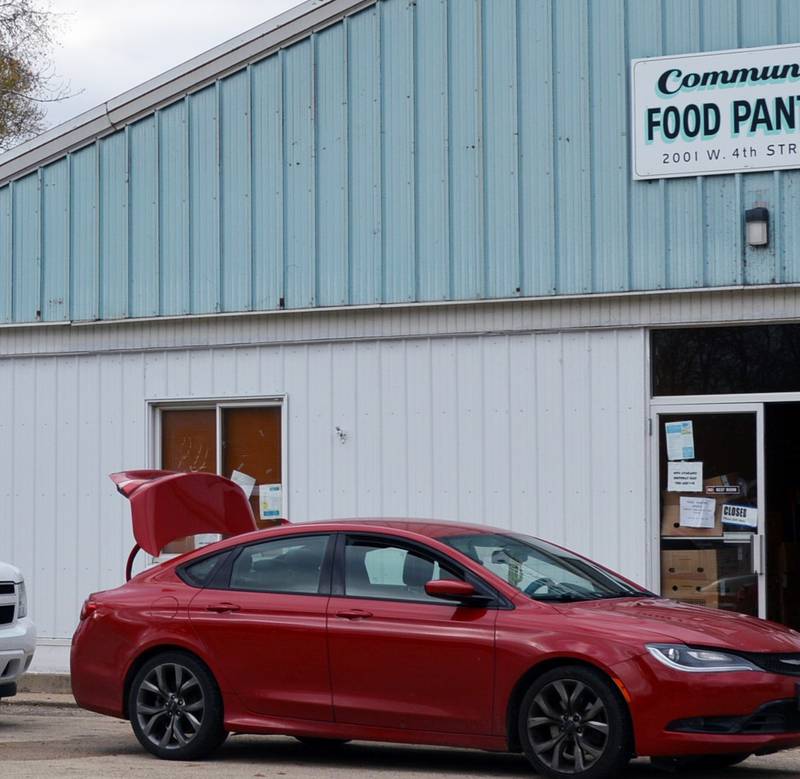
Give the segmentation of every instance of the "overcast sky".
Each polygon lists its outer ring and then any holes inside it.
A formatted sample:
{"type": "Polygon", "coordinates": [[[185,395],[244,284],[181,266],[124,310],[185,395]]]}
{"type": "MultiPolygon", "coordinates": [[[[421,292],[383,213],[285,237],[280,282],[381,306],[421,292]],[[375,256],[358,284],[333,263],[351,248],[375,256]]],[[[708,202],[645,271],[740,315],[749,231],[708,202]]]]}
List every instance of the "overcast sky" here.
{"type": "Polygon", "coordinates": [[[298,4],[299,0],[51,0],[49,7],[59,15],[58,47],[52,52],[56,75],[69,84],[75,96],[48,106],[47,126],[56,125],[121,93],[128,89],[161,73],[298,4]]]}

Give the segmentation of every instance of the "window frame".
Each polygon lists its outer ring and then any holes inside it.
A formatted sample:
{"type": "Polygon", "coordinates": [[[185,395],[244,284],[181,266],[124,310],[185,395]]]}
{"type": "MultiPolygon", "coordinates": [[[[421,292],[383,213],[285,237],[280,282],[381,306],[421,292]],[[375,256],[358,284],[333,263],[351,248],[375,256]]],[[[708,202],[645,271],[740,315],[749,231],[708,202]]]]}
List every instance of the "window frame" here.
{"type": "MultiPolygon", "coordinates": [[[[223,453],[222,444],[223,427],[222,420],[224,410],[232,408],[250,408],[279,407],[281,414],[281,460],[282,508],[284,515],[288,516],[290,512],[288,426],[289,410],[287,393],[278,395],[217,397],[211,396],[172,398],[149,398],[145,401],[147,420],[145,449],[147,457],[147,469],[162,469],[162,426],[161,415],[163,411],[215,410],[216,475],[221,475],[223,453]]],[[[176,558],[177,554],[167,553],[149,557],[152,565],[176,558]]]]}
{"type": "Polygon", "coordinates": [[[374,532],[343,531],[338,533],[333,554],[333,564],[331,588],[331,596],[359,600],[366,600],[391,603],[401,603],[444,607],[452,609],[461,607],[500,610],[513,610],[514,607],[510,600],[475,573],[448,555],[421,542],[388,533],[374,532]],[[466,581],[474,586],[478,594],[491,599],[474,606],[453,601],[430,599],[396,598],[347,594],[345,586],[346,562],[346,546],[351,539],[373,543],[389,545],[417,553],[430,558],[441,566],[454,571],[466,581]]]}
{"type": "Polygon", "coordinates": [[[236,546],[220,568],[216,569],[207,588],[224,590],[229,592],[248,593],[255,595],[286,595],[316,597],[329,597],[331,593],[333,561],[337,533],[329,531],[312,531],[284,534],[271,538],[263,538],[236,546]],[[271,543],[286,542],[309,537],[327,537],[327,543],[323,553],[319,584],[316,592],[300,592],[288,590],[255,590],[231,586],[232,573],[236,561],[248,548],[271,543]]]}

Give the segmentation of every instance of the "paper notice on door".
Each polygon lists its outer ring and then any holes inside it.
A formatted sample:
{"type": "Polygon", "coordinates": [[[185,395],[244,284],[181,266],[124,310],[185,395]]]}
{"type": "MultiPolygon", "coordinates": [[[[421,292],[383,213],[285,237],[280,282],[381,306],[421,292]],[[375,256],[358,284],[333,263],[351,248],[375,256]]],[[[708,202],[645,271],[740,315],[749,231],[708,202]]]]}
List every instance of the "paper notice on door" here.
{"type": "Polygon", "coordinates": [[[693,432],[693,425],[692,421],[681,421],[665,423],[667,455],[668,460],[672,461],[685,460],[693,460],[695,456],[693,432]]]}
{"type": "Polygon", "coordinates": [[[253,491],[256,479],[244,473],[234,469],[230,478],[234,482],[244,491],[246,499],[249,499],[253,491]]]}
{"type": "Polygon", "coordinates": [[[740,528],[744,530],[752,530],[758,528],[758,509],[753,507],[730,505],[724,505],[722,509],[722,522],[726,529],[734,528],[735,529],[740,528]]]}
{"type": "Polygon", "coordinates": [[[668,477],[667,490],[674,492],[703,492],[703,462],[668,462],[668,477]]]}
{"type": "Polygon", "coordinates": [[[713,529],[715,525],[715,520],[716,500],[707,498],[680,497],[680,526],[685,527],[696,528],[713,529]]]}
{"type": "Polygon", "coordinates": [[[272,520],[280,518],[282,514],[282,484],[263,484],[259,486],[259,515],[261,520],[272,520]]]}

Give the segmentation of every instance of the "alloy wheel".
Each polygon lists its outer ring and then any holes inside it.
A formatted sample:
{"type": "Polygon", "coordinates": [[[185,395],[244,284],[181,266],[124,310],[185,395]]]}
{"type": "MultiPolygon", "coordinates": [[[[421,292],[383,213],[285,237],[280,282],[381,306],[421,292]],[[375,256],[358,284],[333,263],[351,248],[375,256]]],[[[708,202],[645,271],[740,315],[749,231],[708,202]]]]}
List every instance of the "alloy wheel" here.
{"type": "Polygon", "coordinates": [[[138,723],[144,736],[154,745],[164,749],[178,749],[187,745],[196,737],[202,725],[205,712],[205,698],[199,680],[186,666],[176,663],[165,663],[154,667],[144,678],[138,688],[135,707],[138,723]]]}
{"type": "Polygon", "coordinates": [[[581,680],[558,679],[543,687],[533,699],[527,717],[527,726],[531,745],[536,756],[553,771],[565,774],[578,774],[594,766],[605,751],[609,736],[609,719],[606,707],[599,695],[581,680]]]}

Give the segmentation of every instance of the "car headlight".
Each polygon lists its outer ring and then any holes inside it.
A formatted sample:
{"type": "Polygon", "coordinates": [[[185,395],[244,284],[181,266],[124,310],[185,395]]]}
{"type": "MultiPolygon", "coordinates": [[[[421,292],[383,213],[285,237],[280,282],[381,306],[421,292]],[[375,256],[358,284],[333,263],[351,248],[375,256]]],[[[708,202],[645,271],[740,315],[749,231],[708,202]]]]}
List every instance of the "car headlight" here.
{"type": "Polygon", "coordinates": [[[23,618],[27,616],[27,599],[25,583],[23,581],[18,583],[17,587],[18,597],[18,603],[17,618],[23,618]]]}
{"type": "Polygon", "coordinates": [[[744,671],[759,671],[763,670],[746,659],[738,655],[716,650],[694,648],[679,644],[648,644],[646,648],[655,659],[672,669],[690,672],[721,672],[744,671]]]}

